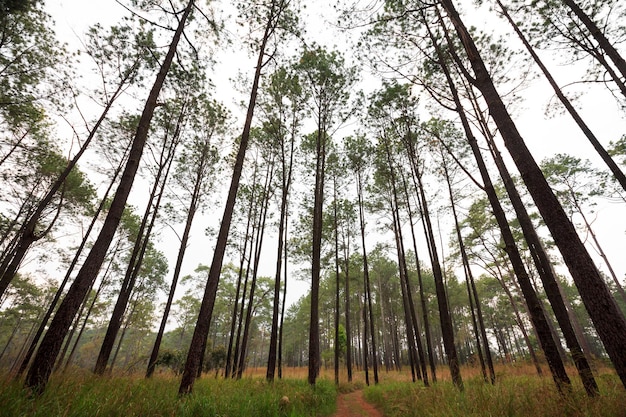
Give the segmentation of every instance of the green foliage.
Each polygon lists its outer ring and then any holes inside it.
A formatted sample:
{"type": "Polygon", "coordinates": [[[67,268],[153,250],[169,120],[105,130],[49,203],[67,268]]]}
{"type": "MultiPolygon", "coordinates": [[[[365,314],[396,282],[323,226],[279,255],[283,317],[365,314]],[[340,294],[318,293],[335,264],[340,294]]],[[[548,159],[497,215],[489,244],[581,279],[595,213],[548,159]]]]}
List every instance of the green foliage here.
{"type": "Polygon", "coordinates": [[[623,135],[618,141],[610,143],[610,147],[608,150],[609,154],[614,157],[621,157],[620,163],[623,165],[626,165],[626,135],[623,135]]]}
{"type": "Polygon", "coordinates": [[[11,130],[22,127],[28,130],[41,122],[44,116],[44,111],[41,100],[45,95],[44,91],[48,88],[44,83],[52,83],[61,75],[58,67],[65,53],[56,40],[52,29],[50,16],[43,11],[43,1],[26,1],[2,0],[0,4],[0,80],[0,125],[11,130]]]}

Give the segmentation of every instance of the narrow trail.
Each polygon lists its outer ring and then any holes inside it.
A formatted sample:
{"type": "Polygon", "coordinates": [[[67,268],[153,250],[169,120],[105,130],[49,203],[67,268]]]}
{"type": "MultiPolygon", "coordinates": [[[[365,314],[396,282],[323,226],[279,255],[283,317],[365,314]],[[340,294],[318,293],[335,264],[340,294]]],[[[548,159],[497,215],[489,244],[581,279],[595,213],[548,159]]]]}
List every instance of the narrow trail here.
{"type": "Polygon", "coordinates": [[[339,395],[337,401],[337,410],[333,417],[383,417],[383,414],[370,404],[365,401],[361,389],[350,393],[339,395]]]}

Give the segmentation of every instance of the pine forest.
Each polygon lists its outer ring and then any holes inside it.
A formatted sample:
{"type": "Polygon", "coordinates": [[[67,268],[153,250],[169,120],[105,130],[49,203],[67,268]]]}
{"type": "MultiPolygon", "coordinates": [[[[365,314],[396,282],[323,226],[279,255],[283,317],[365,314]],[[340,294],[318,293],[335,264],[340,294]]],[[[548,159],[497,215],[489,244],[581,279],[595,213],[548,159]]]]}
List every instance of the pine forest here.
{"type": "Polygon", "coordinates": [[[626,416],[626,97],[626,3],[618,0],[319,0],[235,0],[0,0],[0,416],[600,416],[626,416]]]}

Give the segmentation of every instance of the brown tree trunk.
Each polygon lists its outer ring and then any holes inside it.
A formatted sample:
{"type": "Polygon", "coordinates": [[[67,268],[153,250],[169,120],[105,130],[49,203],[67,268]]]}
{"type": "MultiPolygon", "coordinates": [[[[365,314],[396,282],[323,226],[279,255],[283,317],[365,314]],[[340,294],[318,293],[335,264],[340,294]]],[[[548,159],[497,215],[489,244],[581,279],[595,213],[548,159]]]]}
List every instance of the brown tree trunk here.
{"type": "Polygon", "coordinates": [[[369,313],[369,320],[371,337],[372,353],[372,361],[374,376],[374,383],[378,384],[379,380],[378,375],[378,361],[376,343],[374,317],[372,305],[371,286],[370,287],[369,271],[365,241],[365,223],[363,201],[363,183],[360,170],[357,174],[357,188],[358,204],[361,239],[363,258],[363,271],[367,313],[369,313]]]}
{"type": "Polygon", "coordinates": [[[186,22],[194,6],[194,1],[190,0],[181,17],[166,56],[151,90],[140,118],[127,163],[103,226],[99,235],[91,250],[51,323],[48,331],[43,339],[27,375],[25,385],[39,394],[44,391],[64,338],[74,317],[98,273],[119,223],[138,168],[159,94],[171,65],[186,22]]]}
{"type": "MultiPolygon", "coordinates": [[[[26,370],[34,352],[53,312],[62,296],[63,292],[88,240],[98,218],[103,209],[109,194],[114,185],[118,175],[122,168],[121,162],[114,174],[108,187],[98,207],[93,215],[92,219],[77,250],[59,287],[51,303],[36,332],[27,352],[19,367],[16,376],[21,376],[26,370]]],[[[122,162],[126,158],[122,158],[122,162]]]]}
{"type": "Polygon", "coordinates": [[[314,385],[318,375],[320,364],[319,327],[319,285],[321,268],[320,263],[322,232],[323,227],[322,208],[324,196],[324,173],[326,153],[326,131],[322,127],[326,124],[319,120],[318,127],[316,149],[316,165],[314,198],[313,221],[312,258],[311,308],[310,315],[308,380],[309,384],[314,385]]]}
{"type": "Polygon", "coordinates": [[[181,110],[176,130],[170,144],[165,140],[161,151],[159,167],[155,176],[155,181],[136,239],[124,279],[106,331],[94,369],[94,374],[103,375],[105,371],[118,333],[122,324],[124,314],[134,289],[136,279],[140,271],[144,255],[149,243],[152,229],[156,220],[173,160],[182,122],[184,111],[181,110]]]}
{"type": "Polygon", "coordinates": [[[562,0],[574,13],[587,28],[592,36],[598,43],[600,46],[613,62],[623,77],[626,78],[626,62],[624,59],[606,37],[602,31],[590,17],[572,0],[562,0]]]}
{"type": "MultiPolygon", "coordinates": [[[[502,4],[500,0],[496,0],[503,14],[514,30],[536,63],[540,68],[561,102],[597,152],[608,167],[624,190],[626,190],[626,176],[589,128],[572,104],[563,93],[547,68],[543,63],[517,25],[510,16],[506,7],[502,4]]],[[[577,8],[579,7],[570,0],[565,0],[566,5],[572,4],[577,8]]],[[[626,63],[622,60],[624,71],[624,75],[626,78],[626,63]]],[[[606,43],[612,47],[608,41],[606,43]]],[[[601,31],[599,35],[603,36],[601,31]]]]}
{"type": "Polygon", "coordinates": [[[148,363],[146,374],[146,378],[150,378],[153,374],[156,367],[160,347],[171,308],[184,258],[191,230],[191,228],[200,198],[200,193],[204,179],[203,174],[209,151],[208,143],[204,145],[198,165],[191,198],[187,212],[185,227],[181,239],[171,284],[162,318],[148,363]]]}
{"type": "Polygon", "coordinates": [[[237,379],[241,379],[245,367],[245,363],[249,338],[249,331],[252,319],[252,314],[254,307],[254,298],[258,273],[258,267],[260,260],[263,240],[265,232],[265,226],[271,193],[271,180],[273,176],[274,161],[272,160],[268,169],[263,190],[263,196],[260,202],[261,206],[259,222],[259,230],[257,236],[257,241],[255,247],[255,258],[251,286],[250,290],[243,336],[240,349],[239,360],[237,371],[237,379]]]}
{"type": "Polygon", "coordinates": [[[198,371],[201,367],[201,360],[209,330],[214,305],[224,256],[228,240],[228,236],[238,189],[246,153],[262,69],[264,65],[265,49],[271,35],[276,27],[276,21],[282,10],[278,5],[273,4],[264,32],[259,51],[244,128],[239,143],[239,148],[236,156],[233,174],[219,232],[207,283],[200,310],[184,369],[179,390],[180,395],[191,393],[198,371]]]}
{"type": "Polygon", "coordinates": [[[575,229],[550,187],[516,127],[493,83],[488,71],[472,38],[462,21],[451,0],[440,0],[456,30],[476,76],[471,81],[482,93],[495,123],[528,189],[568,267],[585,305],[609,356],[622,382],[626,387],[626,357],[623,353],[626,349],[626,321],[575,229]]]}
{"type": "MultiPolygon", "coordinates": [[[[279,311],[281,280],[283,255],[283,247],[285,246],[286,234],[287,211],[288,201],[292,177],[293,158],[294,150],[294,139],[292,135],[289,163],[287,163],[286,159],[284,143],[281,143],[281,154],[282,176],[280,216],[278,234],[278,242],[275,281],[270,339],[266,377],[267,381],[273,381],[276,369],[279,332],[279,311]]],[[[282,330],[282,322],[280,327],[282,330]]]]}

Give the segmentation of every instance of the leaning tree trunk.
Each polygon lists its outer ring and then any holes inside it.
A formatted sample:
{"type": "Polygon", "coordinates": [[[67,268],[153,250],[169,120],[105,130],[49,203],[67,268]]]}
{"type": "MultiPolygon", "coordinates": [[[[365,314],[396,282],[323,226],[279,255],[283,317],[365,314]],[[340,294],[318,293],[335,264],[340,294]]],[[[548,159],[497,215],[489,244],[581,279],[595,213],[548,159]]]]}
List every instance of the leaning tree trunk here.
{"type": "MultiPolygon", "coordinates": [[[[476,341],[476,347],[483,377],[486,383],[488,380],[485,365],[485,356],[486,356],[490,374],[489,379],[493,385],[495,382],[495,373],[487,339],[485,336],[482,340],[485,350],[485,355],[483,355],[481,344],[481,335],[477,321],[477,314],[474,304],[479,305],[479,299],[474,297],[471,288],[470,282],[474,281],[464,242],[462,237],[456,209],[456,202],[454,196],[450,175],[446,162],[444,160],[443,167],[443,172],[445,177],[448,190],[455,228],[458,243],[465,275],[473,329],[476,341]]],[[[484,328],[480,329],[484,332],[484,328]]]]}
{"type": "Polygon", "coordinates": [[[43,392],[47,383],[64,338],[75,315],[97,275],[118,226],[140,162],[153,114],[157,104],[157,100],[172,62],[186,22],[194,6],[194,0],[190,0],[181,17],[169,48],[144,107],[130,151],[128,160],[104,224],[98,237],[50,325],[49,329],[42,341],[28,373],[25,384],[29,388],[39,393],[43,392]]]}
{"type": "Polygon", "coordinates": [[[448,363],[454,384],[461,390],[463,390],[463,382],[461,377],[458,359],[454,342],[454,337],[453,330],[443,277],[438,258],[437,247],[434,238],[427,202],[422,182],[420,172],[417,176],[419,186],[420,198],[424,214],[424,218],[428,231],[428,236],[431,249],[431,254],[433,261],[433,273],[434,277],[440,317],[443,341],[444,341],[444,349],[448,358],[448,363]]]}
{"type": "Polygon", "coordinates": [[[609,57],[613,62],[623,77],[626,79],[626,62],[624,59],[606,37],[602,31],[590,17],[572,0],[562,0],[574,13],[587,28],[592,36],[598,43],[602,49],[609,57]]]}
{"type": "Polygon", "coordinates": [[[264,65],[265,49],[268,41],[275,28],[275,21],[282,10],[274,10],[274,5],[267,22],[259,51],[244,128],[240,139],[227,200],[218,234],[216,246],[198,318],[187,357],[179,389],[179,395],[191,393],[196,377],[201,366],[201,360],[209,330],[214,305],[224,256],[227,244],[230,227],[246,153],[262,69],[264,65]]]}
{"type": "Polygon", "coordinates": [[[196,213],[204,178],[203,174],[206,164],[209,151],[209,144],[204,144],[202,150],[201,158],[196,169],[196,175],[193,189],[187,213],[185,227],[181,239],[176,262],[168,296],[162,318],[148,363],[146,374],[146,378],[150,378],[153,374],[155,370],[161,344],[178,281],[188,242],[194,217],[196,213]]]}
{"type": "Polygon", "coordinates": [[[475,75],[470,81],[481,91],[501,135],[533,199],[566,263],[588,312],[611,360],[624,386],[626,386],[626,346],[626,321],[594,263],[563,208],[554,194],[526,145],[495,87],[483,60],[469,32],[463,23],[451,0],[440,0],[456,30],[467,54],[475,75]]]}
{"type": "Polygon", "coordinates": [[[263,197],[260,201],[261,206],[259,222],[259,228],[255,250],[253,273],[247,308],[245,325],[240,351],[237,372],[237,379],[241,379],[244,370],[247,353],[247,346],[249,339],[249,332],[251,324],[254,305],[254,297],[258,273],[258,266],[260,261],[262,245],[265,232],[265,226],[271,193],[271,179],[273,175],[274,163],[272,159],[267,173],[263,193],[263,197]]]}
{"type": "Polygon", "coordinates": [[[48,322],[54,311],[62,295],[72,273],[89,238],[95,224],[106,203],[109,194],[114,185],[117,178],[122,168],[122,163],[126,157],[124,157],[115,171],[110,183],[98,207],[93,215],[92,219],[77,250],[59,287],[50,305],[39,326],[29,347],[17,371],[17,378],[25,372],[32,357],[36,349],[40,339],[46,329],[48,322]]]}
{"type": "Polygon", "coordinates": [[[571,352],[572,358],[581,378],[584,387],[589,396],[596,396],[599,391],[590,366],[584,354],[571,321],[557,282],[552,265],[535,229],[532,222],[505,164],[504,163],[492,137],[486,135],[488,143],[506,189],[529,247],[533,260],[556,318],[560,326],[567,345],[571,352]]]}
{"type": "MultiPolygon", "coordinates": [[[[616,179],[626,192],[626,176],[616,163],[612,157],[602,145],[584,121],[572,104],[563,93],[547,68],[543,63],[526,38],[509,14],[507,8],[502,4],[500,0],[496,0],[503,14],[514,30],[524,45],[527,50],[541,70],[553,89],[556,95],[597,152],[613,174],[616,179]]],[[[570,0],[566,0],[565,4],[574,3],[570,0]]],[[[624,68],[626,72],[626,63],[624,63],[624,68]]]]}
{"type": "MultiPolygon", "coordinates": [[[[504,249],[507,254],[514,271],[528,307],[528,311],[540,342],[557,388],[561,391],[570,389],[571,384],[560,356],[557,343],[554,339],[540,302],[530,280],[504,212],[491,180],[483,158],[464,111],[455,85],[452,79],[443,54],[438,43],[434,42],[437,54],[455,103],[457,112],[461,120],[466,137],[478,166],[487,196],[491,206],[493,214],[498,224],[504,244],[504,249]]],[[[450,41],[446,31],[446,38],[450,41]]],[[[431,39],[435,37],[431,33],[431,39]]]]}
{"type": "Polygon", "coordinates": [[[94,374],[103,375],[105,371],[118,333],[122,325],[123,317],[134,289],[135,283],[140,271],[145,253],[149,244],[152,230],[157,217],[169,174],[171,168],[183,118],[184,111],[182,110],[171,142],[168,147],[165,139],[161,153],[159,166],[155,177],[155,181],[136,239],[124,279],[106,331],[94,369],[94,374]]]}

